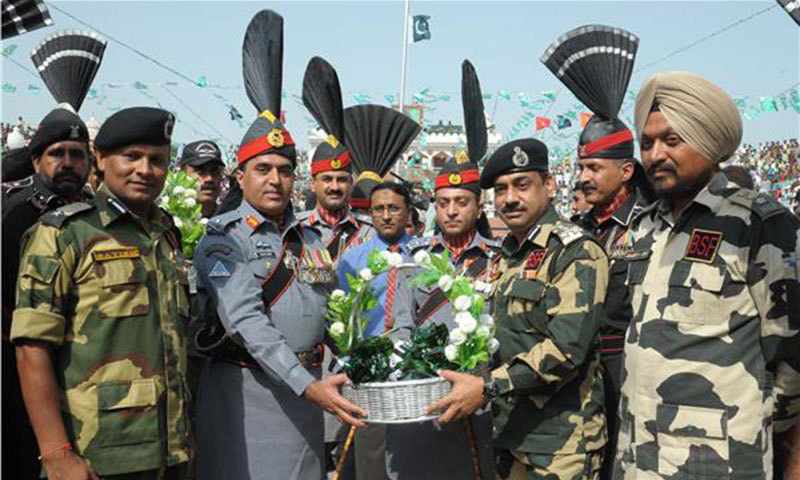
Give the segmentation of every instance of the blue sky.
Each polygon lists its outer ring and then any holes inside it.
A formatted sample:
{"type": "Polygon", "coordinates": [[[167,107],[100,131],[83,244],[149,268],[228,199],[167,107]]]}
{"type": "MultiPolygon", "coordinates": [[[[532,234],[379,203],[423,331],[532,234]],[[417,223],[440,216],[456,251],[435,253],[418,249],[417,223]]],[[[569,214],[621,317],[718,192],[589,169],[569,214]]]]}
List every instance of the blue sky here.
{"type": "MultiPolygon", "coordinates": [[[[86,28],[56,10],[56,6],[194,79],[204,74],[210,84],[226,87],[198,89],[111,40],[94,85],[117,84],[120,88],[98,88],[106,101],[87,100],[81,110],[82,117],[103,119],[119,107],[160,103],[180,116],[174,139],[179,142],[191,141],[201,136],[222,137],[224,142],[238,143],[246,129],[229,119],[225,102],[235,105],[249,123],[256,113],[241,87],[241,42],[248,21],[261,8],[273,8],[285,17],[284,90],[299,95],[305,65],[313,55],[323,56],[338,70],[346,105],[354,104],[353,94],[368,93],[374,103],[386,104],[385,96],[399,91],[404,7],[403,1],[361,2],[292,2],[135,2],[109,1],[55,2],[50,10],[56,25],[3,42],[18,45],[11,58],[32,69],[28,52],[47,35],[63,28],[86,28]],[[136,80],[149,86],[144,92],[131,87],[136,80]],[[160,86],[166,82],[178,82],[168,88],[181,102],[160,86]]],[[[460,62],[467,57],[475,64],[485,93],[560,91],[562,86],[538,60],[545,47],[566,30],[588,23],[604,23],[628,29],[641,38],[637,67],[643,66],[749,15],[775,4],[773,0],[760,2],[740,1],[675,2],[637,1],[554,2],[412,1],[410,13],[429,15],[433,40],[410,45],[406,96],[427,88],[438,95],[450,94],[450,101],[437,101],[426,114],[429,121],[443,120],[461,124],[460,85],[460,62]]],[[[733,95],[757,97],[779,93],[800,81],[800,30],[779,6],[633,75],[630,88],[634,90],[653,72],[668,70],[689,70],[707,76],[733,95]]],[[[4,58],[2,80],[17,86],[16,93],[2,93],[2,119],[8,123],[21,114],[31,122],[40,119],[54,104],[46,90],[39,95],[25,93],[28,84],[42,86],[40,81],[4,58]]],[[[745,142],[798,137],[800,115],[790,109],[745,121],[745,142]]],[[[517,99],[485,101],[501,133],[507,133],[522,113],[517,99]]],[[[305,143],[309,115],[290,98],[283,100],[289,127],[300,144],[305,143]]],[[[570,110],[574,102],[564,90],[548,112],[549,117],[570,110]]]]}

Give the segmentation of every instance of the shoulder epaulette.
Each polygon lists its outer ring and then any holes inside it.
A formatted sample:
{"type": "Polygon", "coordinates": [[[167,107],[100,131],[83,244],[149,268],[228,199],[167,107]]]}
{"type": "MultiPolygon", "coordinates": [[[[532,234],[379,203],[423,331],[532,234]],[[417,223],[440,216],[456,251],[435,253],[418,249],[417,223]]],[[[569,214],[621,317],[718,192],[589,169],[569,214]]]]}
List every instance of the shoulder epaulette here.
{"type": "Polygon", "coordinates": [[[407,246],[410,252],[422,248],[426,248],[430,247],[431,243],[431,237],[416,237],[409,241],[407,246]]]}
{"type": "Polygon", "coordinates": [[[576,241],[582,238],[591,238],[591,234],[579,226],[569,222],[558,220],[555,224],[552,232],[561,240],[564,245],[567,245],[576,241]]]}
{"type": "Polygon", "coordinates": [[[42,224],[59,228],[61,228],[66,221],[68,219],[79,213],[94,209],[94,205],[84,202],[76,202],[74,203],[68,204],[46,213],[40,219],[42,224]]]}
{"type": "Polygon", "coordinates": [[[233,210],[211,218],[206,225],[206,230],[208,234],[224,234],[226,227],[235,221],[241,218],[241,216],[237,210],[233,210]]]}
{"type": "Polygon", "coordinates": [[[8,196],[21,190],[32,185],[33,185],[33,176],[30,176],[20,180],[2,183],[2,192],[4,196],[8,196]]]}
{"type": "Polygon", "coordinates": [[[765,219],[775,214],[782,212],[785,208],[776,200],[767,194],[743,188],[737,190],[726,198],[732,202],[756,213],[761,219],[765,219]]]}

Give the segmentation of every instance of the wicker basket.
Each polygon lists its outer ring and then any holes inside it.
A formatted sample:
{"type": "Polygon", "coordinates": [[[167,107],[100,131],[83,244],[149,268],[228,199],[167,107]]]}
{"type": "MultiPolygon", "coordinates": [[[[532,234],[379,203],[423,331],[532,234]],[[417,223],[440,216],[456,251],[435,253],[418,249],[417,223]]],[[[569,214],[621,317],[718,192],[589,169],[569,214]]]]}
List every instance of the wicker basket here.
{"type": "Polygon", "coordinates": [[[368,417],[364,420],[370,423],[393,424],[421,422],[435,418],[439,415],[427,416],[425,413],[428,406],[444,397],[451,391],[452,385],[449,381],[439,377],[417,380],[410,380],[394,382],[378,382],[366,383],[358,385],[346,384],[342,387],[342,394],[346,399],[364,409],[368,412],[368,417]]]}

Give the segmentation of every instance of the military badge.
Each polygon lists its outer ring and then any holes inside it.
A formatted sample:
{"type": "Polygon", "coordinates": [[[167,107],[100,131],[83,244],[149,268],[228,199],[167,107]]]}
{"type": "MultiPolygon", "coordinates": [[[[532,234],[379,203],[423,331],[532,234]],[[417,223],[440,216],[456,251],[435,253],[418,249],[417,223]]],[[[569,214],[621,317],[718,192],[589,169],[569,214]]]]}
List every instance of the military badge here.
{"type": "Polygon", "coordinates": [[[253,230],[255,230],[260,225],[259,219],[252,215],[250,215],[245,218],[245,223],[253,230]]]}
{"type": "Polygon", "coordinates": [[[715,259],[723,237],[722,232],[697,229],[693,229],[685,254],[684,259],[692,261],[697,261],[707,263],[712,263],[715,259]]]}
{"type": "Polygon", "coordinates": [[[525,265],[525,270],[532,270],[537,271],[540,267],[543,261],[547,254],[548,249],[534,249],[529,255],[525,265]]]}
{"type": "Polygon", "coordinates": [[[141,256],[138,247],[124,247],[120,248],[109,249],[92,252],[93,261],[100,262],[119,259],[127,259],[138,258],[141,256]]]}
{"type": "Polygon", "coordinates": [[[279,148],[283,147],[285,142],[284,137],[282,133],[279,129],[276,128],[267,133],[267,141],[272,147],[279,148]]]}
{"type": "Polygon", "coordinates": [[[466,151],[462,150],[461,150],[456,153],[455,158],[457,164],[461,164],[468,163],[469,161],[469,157],[466,151]]]}
{"type": "Polygon", "coordinates": [[[530,161],[528,155],[517,145],[514,149],[514,153],[512,157],[512,162],[515,166],[520,168],[528,166],[530,161]]]}
{"type": "Polygon", "coordinates": [[[164,127],[164,136],[167,140],[171,139],[171,135],[172,135],[175,123],[175,118],[171,113],[165,122],[164,127]]]}
{"type": "Polygon", "coordinates": [[[450,185],[459,185],[462,183],[462,179],[460,175],[457,173],[449,174],[448,181],[450,185]]]}
{"type": "Polygon", "coordinates": [[[69,138],[72,139],[78,139],[80,135],[79,129],[81,128],[77,125],[74,125],[70,126],[70,133],[69,138]]]}
{"type": "Polygon", "coordinates": [[[214,265],[212,269],[207,276],[210,278],[226,278],[231,276],[231,274],[221,261],[218,260],[214,265]]]}
{"type": "Polygon", "coordinates": [[[337,158],[334,158],[330,163],[331,168],[336,169],[340,169],[342,165],[341,161],[337,158]]]}

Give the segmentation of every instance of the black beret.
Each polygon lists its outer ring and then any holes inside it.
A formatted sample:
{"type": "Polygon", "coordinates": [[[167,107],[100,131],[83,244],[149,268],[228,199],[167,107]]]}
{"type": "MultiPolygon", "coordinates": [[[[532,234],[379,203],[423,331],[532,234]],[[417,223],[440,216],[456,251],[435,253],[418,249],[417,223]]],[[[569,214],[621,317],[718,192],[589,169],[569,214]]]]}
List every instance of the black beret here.
{"type": "Polygon", "coordinates": [[[67,140],[88,142],[89,138],[88,129],[82,120],[74,112],[60,107],[53,110],[46,115],[41,122],[29,145],[29,149],[32,156],[38,156],[42,154],[47,147],[54,143],[67,140]]]}
{"type": "Polygon", "coordinates": [[[161,109],[149,107],[134,107],[118,111],[107,119],[100,128],[95,139],[95,145],[99,150],[107,151],[134,144],[142,144],[158,146],[170,144],[175,121],[174,116],[169,112],[161,109]]]}
{"type": "Polygon", "coordinates": [[[180,161],[180,166],[190,165],[196,167],[203,165],[210,162],[216,162],[224,165],[219,147],[213,141],[207,140],[201,140],[187,144],[183,150],[180,161]]]}
{"type": "Polygon", "coordinates": [[[519,139],[507,143],[496,150],[489,158],[480,178],[480,186],[484,189],[493,188],[495,180],[500,176],[510,173],[530,171],[548,172],[548,150],[545,144],[535,139],[519,139]]]}

